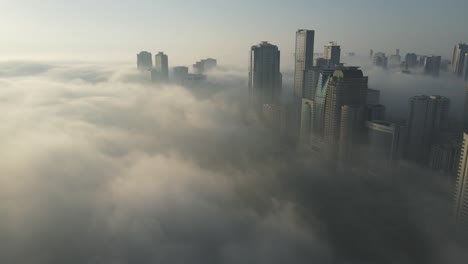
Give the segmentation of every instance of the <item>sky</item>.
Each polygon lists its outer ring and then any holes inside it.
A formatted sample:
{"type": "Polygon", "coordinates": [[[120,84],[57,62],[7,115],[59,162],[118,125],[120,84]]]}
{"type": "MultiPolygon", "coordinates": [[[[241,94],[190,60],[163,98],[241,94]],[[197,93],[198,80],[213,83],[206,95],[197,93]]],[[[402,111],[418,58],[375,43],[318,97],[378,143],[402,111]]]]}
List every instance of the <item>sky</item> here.
{"type": "Polygon", "coordinates": [[[293,0],[288,2],[272,0],[247,1],[243,0],[235,1],[194,0],[154,1],[147,0],[133,1],[126,0],[116,1],[105,0],[99,1],[40,0],[18,1],[0,0],[1,17],[0,30],[6,37],[0,38],[0,56],[7,59],[33,59],[82,60],[95,59],[132,61],[138,51],[147,50],[154,53],[164,51],[169,55],[171,66],[190,64],[203,57],[216,57],[222,65],[247,65],[249,46],[267,40],[279,46],[282,51],[283,66],[292,65],[294,49],[294,33],[298,28],[316,29],[316,51],[321,53],[323,45],[329,41],[338,41],[344,52],[351,51],[366,55],[369,49],[391,53],[398,48],[404,53],[409,52],[440,55],[449,58],[454,43],[468,40],[468,31],[466,27],[466,13],[468,1],[460,0],[439,1],[435,0],[389,1],[378,0],[330,1],[293,0]]]}

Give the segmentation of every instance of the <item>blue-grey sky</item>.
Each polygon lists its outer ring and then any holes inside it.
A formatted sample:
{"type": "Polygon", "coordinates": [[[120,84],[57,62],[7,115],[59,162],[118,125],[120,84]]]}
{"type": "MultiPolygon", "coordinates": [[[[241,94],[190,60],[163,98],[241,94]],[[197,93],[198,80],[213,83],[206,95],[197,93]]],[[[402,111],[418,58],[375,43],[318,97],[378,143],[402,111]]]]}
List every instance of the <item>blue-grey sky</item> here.
{"type": "Polygon", "coordinates": [[[170,64],[188,64],[197,59],[210,56],[218,58],[222,64],[246,64],[249,46],[263,40],[268,40],[280,47],[284,64],[291,64],[294,48],[294,33],[299,28],[316,29],[316,51],[321,52],[325,43],[329,41],[338,41],[345,52],[354,51],[360,54],[366,54],[370,48],[390,53],[399,48],[405,53],[411,51],[427,54],[438,54],[448,57],[455,42],[468,41],[468,0],[357,0],[315,1],[309,0],[271,1],[261,0],[250,1],[244,0],[229,1],[213,0],[173,0],[169,1],[147,0],[98,0],[24,0],[20,1],[0,0],[1,23],[0,30],[4,37],[0,38],[0,54],[3,58],[100,59],[134,60],[137,51],[146,50],[153,52],[164,51],[170,55],[170,64]]]}

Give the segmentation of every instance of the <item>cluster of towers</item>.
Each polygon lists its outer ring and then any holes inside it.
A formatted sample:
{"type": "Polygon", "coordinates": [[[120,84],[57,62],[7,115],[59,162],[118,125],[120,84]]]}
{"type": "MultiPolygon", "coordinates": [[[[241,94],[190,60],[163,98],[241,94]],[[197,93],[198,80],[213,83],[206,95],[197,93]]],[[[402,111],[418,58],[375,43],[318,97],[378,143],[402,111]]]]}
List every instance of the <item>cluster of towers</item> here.
{"type": "MultiPolygon", "coordinates": [[[[282,75],[280,69],[280,52],[277,46],[267,42],[252,46],[250,51],[249,80],[250,103],[254,112],[269,125],[292,138],[295,145],[324,157],[344,173],[355,166],[366,166],[369,173],[380,173],[394,167],[400,159],[410,160],[418,164],[451,174],[458,170],[458,176],[456,194],[456,218],[458,223],[468,227],[468,128],[464,136],[463,147],[459,156],[461,143],[460,133],[450,132],[448,125],[450,102],[448,98],[436,95],[429,96],[425,95],[415,96],[408,100],[408,112],[406,121],[390,121],[386,119],[385,106],[380,104],[380,91],[368,88],[368,79],[359,67],[343,65],[340,60],[341,49],[336,43],[332,42],[325,46],[324,58],[314,59],[314,51],[315,31],[311,30],[297,30],[296,35],[295,68],[294,77],[294,98],[292,103],[284,103],[285,99],[281,97],[282,85],[282,75]]],[[[415,54],[407,54],[405,64],[406,69],[422,65],[426,74],[435,76],[439,74],[441,58],[436,56],[420,58],[415,54]]],[[[468,63],[468,56],[463,45],[456,45],[452,65],[453,71],[459,75],[463,74],[460,65],[468,63]]],[[[388,59],[383,53],[372,54],[375,64],[384,67],[401,65],[401,57],[398,51],[388,59]]]]}
{"type": "MultiPolygon", "coordinates": [[[[137,54],[137,68],[143,72],[149,72],[151,77],[152,82],[159,83],[165,83],[169,82],[169,69],[168,56],[162,52],[160,52],[154,56],[154,66],[153,63],[153,58],[151,52],[143,51],[137,54]]],[[[175,83],[187,85],[202,81],[206,79],[205,73],[217,67],[217,60],[210,58],[196,62],[193,66],[194,73],[189,73],[189,67],[183,66],[177,66],[173,68],[172,75],[172,79],[175,83]]]]}

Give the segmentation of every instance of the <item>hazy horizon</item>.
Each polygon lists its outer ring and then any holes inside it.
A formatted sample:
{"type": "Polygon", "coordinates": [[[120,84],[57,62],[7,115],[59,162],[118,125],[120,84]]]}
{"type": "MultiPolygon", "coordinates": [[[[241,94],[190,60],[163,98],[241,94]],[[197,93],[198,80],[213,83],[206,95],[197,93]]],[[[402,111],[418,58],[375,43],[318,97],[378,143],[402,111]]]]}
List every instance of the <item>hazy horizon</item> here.
{"type": "Polygon", "coordinates": [[[201,58],[215,57],[224,65],[247,65],[249,47],[265,40],[279,46],[282,53],[282,65],[292,65],[294,50],[294,35],[296,30],[302,28],[316,30],[315,52],[323,52],[323,45],[330,41],[336,41],[342,45],[343,54],[354,51],[359,55],[367,55],[370,48],[392,54],[398,48],[404,56],[407,52],[440,55],[449,60],[454,44],[467,40],[464,19],[468,6],[468,2],[460,0],[443,1],[366,1],[336,1],[330,4],[319,1],[293,1],[285,7],[281,1],[235,1],[231,2],[205,1],[118,1],[73,1],[48,0],[44,1],[17,2],[1,1],[0,8],[5,23],[0,24],[0,30],[9,37],[0,39],[0,56],[5,59],[106,60],[133,61],[138,51],[147,50],[153,53],[163,51],[168,54],[171,65],[190,65],[201,58]]]}

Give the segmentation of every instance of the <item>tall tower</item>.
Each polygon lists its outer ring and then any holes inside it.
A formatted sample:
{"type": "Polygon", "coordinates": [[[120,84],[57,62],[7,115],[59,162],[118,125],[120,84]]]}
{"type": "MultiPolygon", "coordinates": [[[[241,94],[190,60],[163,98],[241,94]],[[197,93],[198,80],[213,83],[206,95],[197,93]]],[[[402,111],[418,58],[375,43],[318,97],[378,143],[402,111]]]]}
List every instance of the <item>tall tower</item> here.
{"type": "Polygon", "coordinates": [[[161,80],[164,81],[168,81],[169,77],[168,60],[168,56],[162,52],[160,52],[156,55],[155,56],[155,69],[160,75],[161,80]]]}
{"type": "Polygon", "coordinates": [[[143,71],[146,70],[151,70],[153,66],[152,59],[152,55],[151,53],[146,51],[143,51],[138,54],[137,55],[137,67],[138,69],[143,71]]]}
{"type": "Polygon", "coordinates": [[[304,71],[312,69],[314,60],[314,42],[315,32],[312,30],[299,29],[296,33],[295,61],[294,93],[297,100],[303,99],[304,79],[304,71]]]}
{"type": "Polygon", "coordinates": [[[464,134],[459,167],[458,175],[456,183],[455,196],[455,204],[454,209],[455,221],[459,228],[464,231],[468,233],[468,134],[465,132],[464,134]]]}
{"type": "Polygon", "coordinates": [[[447,128],[448,124],[448,115],[450,102],[448,98],[440,96],[429,96],[423,95],[410,98],[409,103],[409,115],[407,119],[408,134],[407,153],[408,158],[420,162],[427,163],[427,161],[431,143],[440,132],[447,128]]]}
{"type": "Polygon", "coordinates": [[[324,56],[328,61],[328,65],[331,66],[336,66],[340,64],[341,49],[339,45],[338,46],[336,42],[329,42],[324,48],[324,56]]]}
{"type": "Polygon", "coordinates": [[[324,124],[325,116],[325,98],[327,93],[329,80],[335,71],[331,69],[323,69],[320,74],[319,77],[315,95],[315,112],[313,126],[312,131],[322,137],[323,137],[324,124]]]}
{"type": "MultiPolygon", "coordinates": [[[[367,100],[368,78],[364,76],[361,70],[357,67],[342,67],[335,70],[329,81],[325,97],[324,135],[325,151],[326,158],[330,160],[336,160],[339,148],[339,142],[340,138],[342,107],[346,105],[353,106],[350,111],[356,108],[365,107],[367,100]]],[[[359,126],[364,126],[364,118],[361,119],[359,126]]],[[[364,111],[359,111],[363,114],[364,114],[364,111]]]]}
{"type": "Polygon", "coordinates": [[[458,76],[462,77],[465,61],[465,56],[468,52],[468,45],[460,43],[456,45],[455,46],[453,52],[452,61],[451,66],[452,64],[452,72],[458,76]]]}
{"type": "Polygon", "coordinates": [[[251,47],[249,71],[249,90],[251,103],[254,108],[259,111],[263,110],[263,105],[268,104],[278,104],[282,86],[282,75],[280,71],[280,52],[278,47],[267,42],[262,42],[259,44],[251,47]]]}

